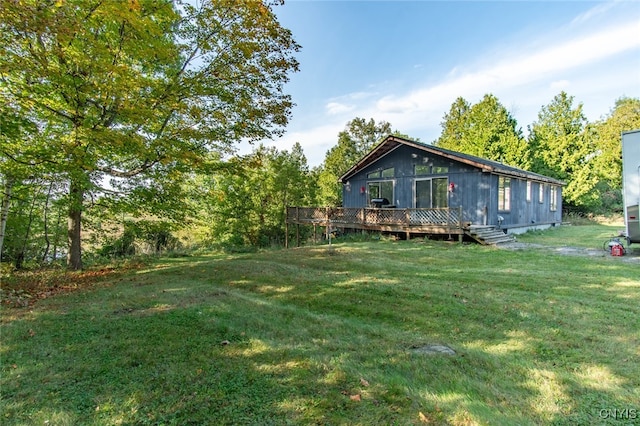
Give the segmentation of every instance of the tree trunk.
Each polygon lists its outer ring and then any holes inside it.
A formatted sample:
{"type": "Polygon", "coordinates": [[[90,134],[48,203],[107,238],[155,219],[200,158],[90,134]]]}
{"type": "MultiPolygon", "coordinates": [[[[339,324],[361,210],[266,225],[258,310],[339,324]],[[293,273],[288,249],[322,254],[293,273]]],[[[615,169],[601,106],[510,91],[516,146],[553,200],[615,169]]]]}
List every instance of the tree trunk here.
{"type": "Polygon", "coordinates": [[[71,270],[81,270],[83,266],[82,263],[81,240],[81,228],[82,206],[84,192],[82,188],[81,183],[72,179],[69,190],[70,200],[68,219],[68,242],[69,248],[67,256],[67,267],[71,270]]]}
{"type": "Polygon", "coordinates": [[[5,175],[5,182],[0,211],[0,261],[2,257],[2,252],[4,239],[10,204],[13,185],[14,181],[12,177],[5,175]]]}

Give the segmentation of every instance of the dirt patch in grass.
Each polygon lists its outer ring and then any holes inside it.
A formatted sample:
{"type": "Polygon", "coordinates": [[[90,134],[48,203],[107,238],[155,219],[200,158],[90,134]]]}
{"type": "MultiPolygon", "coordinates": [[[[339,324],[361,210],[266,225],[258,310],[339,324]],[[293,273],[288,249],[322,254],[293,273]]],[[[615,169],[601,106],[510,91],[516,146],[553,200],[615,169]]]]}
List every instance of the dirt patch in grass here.
{"type": "Polygon", "coordinates": [[[558,247],[552,246],[547,246],[535,243],[513,242],[511,243],[501,244],[496,247],[501,249],[512,250],[528,250],[532,249],[541,250],[546,250],[554,254],[573,256],[582,256],[598,258],[609,258],[625,262],[636,263],[640,263],[640,247],[632,249],[627,248],[626,252],[624,256],[612,256],[608,251],[590,248],[567,246],[562,246],[558,247]]]}

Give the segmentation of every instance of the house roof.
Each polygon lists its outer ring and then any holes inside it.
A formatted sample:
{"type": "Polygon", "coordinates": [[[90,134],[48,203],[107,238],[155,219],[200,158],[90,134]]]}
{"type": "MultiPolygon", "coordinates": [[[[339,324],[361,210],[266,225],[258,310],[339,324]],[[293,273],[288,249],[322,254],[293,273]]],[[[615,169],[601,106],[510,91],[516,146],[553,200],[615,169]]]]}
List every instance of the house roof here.
{"type": "Polygon", "coordinates": [[[389,135],[353,166],[343,175],[339,178],[339,182],[345,182],[359,172],[394,150],[403,145],[409,146],[428,153],[441,156],[449,159],[479,168],[484,172],[554,184],[564,186],[565,182],[542,175],[479,157],[449,150],[397,136],[389,135]]]}

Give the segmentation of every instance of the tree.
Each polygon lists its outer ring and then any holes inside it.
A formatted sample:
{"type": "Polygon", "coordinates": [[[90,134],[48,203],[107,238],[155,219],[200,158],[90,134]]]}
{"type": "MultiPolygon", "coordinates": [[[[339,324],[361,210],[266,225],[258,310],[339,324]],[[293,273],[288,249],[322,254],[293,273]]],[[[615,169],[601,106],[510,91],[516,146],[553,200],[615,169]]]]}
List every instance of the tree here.
{"type": "Polygon", "coordinates": [[[594,159],[594,166],[601,179],[613,189],[620,189],[622,185],[621,136],[622,132],[640,129],[640,98],[635,98],[624,97],[617,100],[609,115],[601,120],[589,126],[587,135],[593,151],[596,155],[594,159]]]}
{"type": "Polygon", "coordinates": [[[440,147],[460,152],[464,147],[467,138],[469,121],[468,115],[472,106],[464,98],[458,97],[451,106],[449,112],[445,114],[441,123],[442,132],[435,144],[440,147]]]}
{"type": "Polygon", "coordinates": [[[584,131],[584,138],[590,152],[589,162],[595,184],[588,190],[593,196],[593,202],[590,206],[591,210],[600,209],[604,212],[621,211],[623,207],[621,187],[622,187],[621,132],[640,129],[640,99],[624,97],[617,100],[609,115],[594,123],[588,124],[584,131]]]}
{"type": "Polygon", "coordinates": [[[551,103],[543,107],[538,115],[538,120],[532,124],[530,129],[529,142],[532,155],[532,171],[567,182],[567,185],[563,192],[563,197],[569,207],[576,207],[586,209],[594,207],[598,202],[599,196],[593,189],[598,181],[592,164],[593,153],[585,139],[584,133],[587,123],[582,104],[573,107],[574,98],[566,93],[562,92],[555,96],[551,103]]]}
{"type": "MultiPolygon", "coordinates": [[[[19,116],[31,119],[47,137],[30,148],[34,158],[47,167],[48,173],[62,175],[68,184],[68,264],[71,269],[82,269],[81,242],[82,215],[87,195],[103,192],[100,185],[107,181],[113,192],[127,193],[154,188],[166,194],[167,184],[182,181],[182,175],[201,165],[210,151],[230,152],[239,140],[257,141],[280,134],[289,117],[292,101],[283,91],[289,73],[299,68],[293,55],[299,48],[289,31],[280,26],[270,7],[259,1],[205,0],[196,2],[161,0],[130,0],[125,4],[113,1],[79,0],[72,1],[0,0],[0,95],[5,104],[14,106],[19,116]]],[[[13,146],[3,146],[3,155],[10,159],[18,155],[13,146]]]]}
{"type": "Polygon", "coordinates": [[[230,160],[227,167],[211,177],[205,177],[205,187],[210,189],[201,202],[209,207],[206,212],[207,222],[212,238],[216,243],[233,246],[250,246],[259,247],[283,243],[285,236],[286,206],[312,204],[314,200],[314,187],[306,160],[300,144],[296,143],[290,151],[279,151],[273,147],[260,146],[247,156],[230,160]]]}
{"type": "Polygon", "coordinates": [[[528,154],[527,145],[522,135],[522,131],[517,127],[517,122],[495,96],[488,94],[479,102],[471,107],[467,101],[460,97],[452,105],[449,113],[444,115],[444,120],[441,124],[443,131],[435,144],[440,147],[505,163],[517,167],[528,168],[528,154]]]}
{"type": "Polygon", "coordinates": [[[339,133],[337,145],[331,148],[326,154],[318,179],[320,203],[336,206],[341,204],[341,189],[338,179],[363,156],[369,151],[384,137],[392,133],[390,124],[384,121],[377,123],[372,118],[368,121],[357,117],[346,124],[345,130],[339,133]]]}
{"type": "Polygon", "coordinates": [[[11,159],[5,156],[0,156],[0,187],[1,191],[0,214],[0,261],[2,259],[7,223],[15,186],[28,176],[28,169],[31,159],[24,154],[28,155],[31,137],[36,131],[35,125],[27,119],[20,117],[11,105],[4,104],[0,106],[0,147],[11,147],[11,150],[17,154],[11,159]]]}

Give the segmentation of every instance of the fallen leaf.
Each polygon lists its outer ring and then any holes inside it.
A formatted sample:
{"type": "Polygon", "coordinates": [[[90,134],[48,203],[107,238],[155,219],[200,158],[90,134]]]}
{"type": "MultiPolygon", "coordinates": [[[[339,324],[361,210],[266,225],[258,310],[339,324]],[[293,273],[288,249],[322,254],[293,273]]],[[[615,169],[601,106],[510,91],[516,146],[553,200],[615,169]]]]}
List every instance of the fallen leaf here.
{"type": "Polygon", "coordinates": [[[225,340],[221,342],[221,345],[226,346],[224,345],[229,345],[230,343],[230,341],[226,340],[225,340]]]}
{"type": "Polygon", "coordinates": [[[28,333],[30,337],[31,337],[35,336],[35,332],[31,329],[29,329],[28,333]]]}
{"type": "Polygon", "coordinates": [[[366,387],[370,385],[368,381],[363,378],[361,378],[360,381],[361,385],[366,387]]]}
{"type": "Polygon", "coordinates": [[[419,412],[419,420],[424,423],[429,423],[429,419],[421,412],[419,412]]]}
{"type": "Polygon", "coordinates": [[[355,394],[357,395],[350,395],[350,400],[355,401],[361,402],[361,398],[360,394],[355,394]]]}

